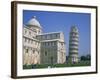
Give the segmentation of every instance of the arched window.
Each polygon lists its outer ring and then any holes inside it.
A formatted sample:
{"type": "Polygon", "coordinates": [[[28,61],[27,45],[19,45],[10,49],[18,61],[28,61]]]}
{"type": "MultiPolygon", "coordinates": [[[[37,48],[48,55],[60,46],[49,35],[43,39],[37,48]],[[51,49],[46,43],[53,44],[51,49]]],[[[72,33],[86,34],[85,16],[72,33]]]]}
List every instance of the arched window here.
{"type": "Polygon", "coordinates": [[[37,30],[35,29],[32,30],[36,33],[37,33],[37,30]]]}
{"type": "Polygon", "coordinates": [[[37,32],[40,33],[40,30],[37,32]]]}
{"type": "Polygon", "coordinates": [[[28,33],[26,32],[28,31],[24,30],[24,34],[28,33]]]}
{"type": "Polygon", "coordinates": [[[26,53],[30,52],[28,51],[30,50],[26,49],[26,53]]]}
{"type": "Polygon", "coordinates": [[[35,50],[33,50],[33,55],[35,52],[35,50]]]}
{"type": "Polygon", "coordinates": [[[29,35],[31,35],[31,32],[29,30],[29,35]]]}
{"type": "Polygon", "coordinates": [[[45,56],[47,56],[47,51],[45,51],[45,56]]]}
{"type": "Polygon", "coordinates": [[[40,53],[38,50],[38,55],[40,53]]]}
{"type": "Polygon", "coordinates": [[[26,37],[25,39],[24,37],[25,43],[27,41],[26,37]]]}

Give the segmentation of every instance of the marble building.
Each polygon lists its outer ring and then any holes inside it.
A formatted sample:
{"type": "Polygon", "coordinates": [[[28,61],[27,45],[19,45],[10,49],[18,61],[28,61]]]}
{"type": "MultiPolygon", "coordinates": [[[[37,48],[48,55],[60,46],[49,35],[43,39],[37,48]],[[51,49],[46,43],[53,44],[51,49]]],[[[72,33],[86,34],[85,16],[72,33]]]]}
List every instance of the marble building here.
{"type": "Polygon", "coordinates": [[[79,32],[77,27],[76,26],[72,26],[71,29],[69,39],[69,62],[73,63],[77,63],[79,60],[78,52],[79,48],[78,50],[79,42],[79,32]]]}
{"type": "Polygon", "coordinates": [[[23,26],[23,65],[39,64],[58,64],[58,63],[62,64],[66,62],[66,49],[65,45],[64,36],[63,32],[57,32],[43,33],[42,30],[43,27],[41,26],[39,22],[36,18],[35,16],[33,17],[28,21],[26,25],[23,26]]]}

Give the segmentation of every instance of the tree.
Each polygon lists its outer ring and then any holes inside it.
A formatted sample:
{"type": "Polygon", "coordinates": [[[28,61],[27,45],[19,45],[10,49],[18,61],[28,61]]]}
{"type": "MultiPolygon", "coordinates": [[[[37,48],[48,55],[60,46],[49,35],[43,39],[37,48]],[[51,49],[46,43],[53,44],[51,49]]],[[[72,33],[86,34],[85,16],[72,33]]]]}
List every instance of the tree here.
{"type": "Polygon", "coordinates": [[[81,56],[81,61],[91,60],[91,55],[89,54],[86,55],[84,56],[85,55],[81,56]]]}
{"type": "Polygon", "coordinates": [[[81,56],[81,61],[85,61],[86,59],[86,57],[85,56],[81,56]]]}

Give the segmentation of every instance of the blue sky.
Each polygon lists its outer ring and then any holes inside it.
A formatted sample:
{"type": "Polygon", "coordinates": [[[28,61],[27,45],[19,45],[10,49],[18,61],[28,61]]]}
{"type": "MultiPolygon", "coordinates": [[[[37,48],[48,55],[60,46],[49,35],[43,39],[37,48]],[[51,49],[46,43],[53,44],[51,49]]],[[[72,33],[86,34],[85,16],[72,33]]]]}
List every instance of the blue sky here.
{"type": "Polygon", "coordinates": [[[53,32],[63,31],[64,33],[65,40],[66,44],[66,49],[67,53],[66,53],[68,56],[69,39],[69,35],[70,29],[72,25],[76,25],[79,31],[79,55],[85,55],[89,53],[90,53],[90,36],[91,24],[90,19],[91,21],[91,15],[88,13],[80,13],[76,12],[78,13],[68,12],[58,12],[42,11],[35,11],[27,10],[23,10],[23,24],[25,24],[34,16],[36,16],[37,19],[40,23],[43,29],[43,31],[44,33],[53,32]]]}

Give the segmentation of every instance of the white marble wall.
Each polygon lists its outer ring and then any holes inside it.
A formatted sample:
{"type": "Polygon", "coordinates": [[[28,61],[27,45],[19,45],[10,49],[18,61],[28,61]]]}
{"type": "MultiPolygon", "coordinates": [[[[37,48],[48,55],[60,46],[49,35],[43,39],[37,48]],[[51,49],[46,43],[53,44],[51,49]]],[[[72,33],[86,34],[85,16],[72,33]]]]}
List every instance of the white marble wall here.
{"type": "Polygon", "coordinates": [[[40,64],[40,41],[36,39],[36,34],[38,33],[36,33],[31,29],[29,27],[27,28],[24,27],[23,34],[23,57],[24,55],[23,59],[23,63],[28,65],[33,64],[40,64]],[[27,50],[28,50],[28,51],[27,52],[27,50]]]}
{"type": "Polygon", "coordinates": [[[23,61],[24,65],[27,64],[25,65],[38,64],[54,64],[61,63],[59,64],[65,63],[66,59],[66,52],[65,45],[64,36],[63,32],[56,32],[46,33],[42,33],[42,29],[38,21],[33,18],[33,19],[28,22],[27,26],[24,26],[23,29],[23,61]],[[35,26],[34,24],[35,22],[35,26]]]}

